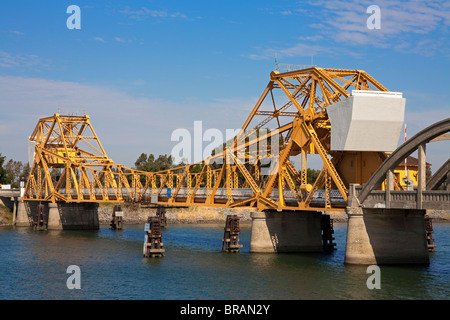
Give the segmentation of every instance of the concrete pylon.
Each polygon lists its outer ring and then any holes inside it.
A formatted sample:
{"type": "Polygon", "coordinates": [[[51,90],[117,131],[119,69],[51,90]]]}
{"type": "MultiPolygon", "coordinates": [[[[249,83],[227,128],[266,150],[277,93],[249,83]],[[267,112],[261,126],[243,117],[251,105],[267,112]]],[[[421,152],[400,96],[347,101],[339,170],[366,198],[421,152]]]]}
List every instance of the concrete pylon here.
{"type": "Polygon", "coordinates": [[[322,213],[314,211],[305,211],[300,213],[293,211],[284,211],[280,212],[274,211],[266,212],[252,212],[252,226],[250,246],[250,252],[263,253],[296,252],[322,252],[323,248],[321,232],[321,219],[322,213]]]}
{"type": "Polygon", "coordinates": [[[345,259],[344,264],[350,264],[369,265],[376,264],[380,265],[385,264],[412,264],[429,265],[429,255],[427,247],[425,224],[424,218],[425,210],[413,209],[362,208],[360,207],[347,207],[348,222],[345,259]]]}
{"type": "Polygon", "coordinates": [[[48,205],[49,209],[48,216],[48,230],[61,230],[63,229],[59,211],[58,209],[58,205],[55,203],[49,203],[48,205]]]}
{"type": "Polygon", "coordinates": [[[17,205],[16,216],[14,225],[20,227],[30,227],[31,223],[26,210],[25,204],[22,199],[23,198],[19,197],[17,205]]]}

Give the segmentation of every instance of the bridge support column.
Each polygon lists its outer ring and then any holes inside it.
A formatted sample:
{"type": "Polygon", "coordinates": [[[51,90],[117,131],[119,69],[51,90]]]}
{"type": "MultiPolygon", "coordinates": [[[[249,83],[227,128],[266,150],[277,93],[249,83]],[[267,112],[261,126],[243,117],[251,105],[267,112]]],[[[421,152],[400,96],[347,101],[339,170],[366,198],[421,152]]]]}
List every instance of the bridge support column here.
{"type": "Polygon", "coordinates": [[[426,144],[422,144],[418,146],[418,176],[417,197],[417,209],[422,209],[423,205],[423,196],[422,192],[426,190],[426,144]]]}
{"type": "Polygon", "coordinates": [[[345,261],[346,264],[359,264],[363,265],[380,264],[429,264],[429,256],[427,247],[424,215],[426,210],[410,209],[361,208],[359,207],[347,207],[348,222],[345,261]]]}
{"type": "Polygon", "coordinates": [[[15,225],[17,212],[18,201],[13,197],[11,199],[13,202],[13,211],[12,215],[13,225],[15,225]]]}
{"type": "MultiPolygon", "coordinates": [[[[45,202],[45,211],[48,218],[47,222],[48,230],[99,230],[98,209],[98,203],[49,203],[45,202]]],[[[33,201],[22,202],[19,197],[15,226],[24,227],[31,227],[33,219],[36,213],[39,202],[33,201]]]]}
{"type": "Polygon", "coordinates": [[[56,203],[49,203],[48,206],[48,227],[47,225],[48,230],[62,230],[63,228],[60,215],[58,208],[58,204],[56,203]]]}
{"type": "Polygon", "coordinates": [[[60,219],[64,230],[98,230],[99,228],[98,210],[99,204],[97,203],[90,203],[85,202],[81,203],[58,203],[58,208],[61,213],[60,219]]]}
{"type": "Polygon", "coordinates": [[[14,225],[18,227],[30,227],[31,223],[26,209],[26,205],[22,200],[22,198],[18,198],[16,214],[15,221],[14,225]]]}
{"type": "Polygon", "coordinates": [[[250,246],[250,252],[266,253],[289,252],[323,252],[323,246],[321,232],[321,219],[322,213],[315,211],[304,211],[300,212],[286,211],[279,212],[275,211],[269,211],[267,212],[256,212],[252,213],[252,226],[250,246]]]}

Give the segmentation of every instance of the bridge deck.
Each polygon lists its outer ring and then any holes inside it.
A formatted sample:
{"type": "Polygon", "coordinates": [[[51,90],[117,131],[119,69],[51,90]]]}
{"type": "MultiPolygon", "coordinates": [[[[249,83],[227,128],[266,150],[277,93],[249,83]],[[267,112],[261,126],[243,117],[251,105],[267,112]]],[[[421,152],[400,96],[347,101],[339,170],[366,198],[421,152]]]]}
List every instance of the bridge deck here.
{"type": "Polygon", "coordinates": [[[20,189],[0,189],[0,197],[19,197],[20,195],[20,189]]]}
{"type": "MultiPolygon", "coordinates": [[[[152,202],[151,196],[158,193],[158,203],[170,206],[185,205],[190,205],[194,206],[198,205],[205,204],[207,197],[207,188],[199,188],[196,193],[192,203],[187,203],[187,188],[179,188],[179,190],[176,196],[169,204],[168,189],[164,188],[153,193],[151,189],[143,190],[136,190],[140,198],[139,202],[146,203],[152,202]]],[[[79,198],[75,189],[72,189],[72,194],[71,196],[72,202],[95,202],[98,200],[104,200],[106,195],[109,201],[114,202],[132,202],[139,197],[130,193],[126,188],[122,188],[122,192],[119,196],[116,189],[109,188],[106,194],[96,187],[95,192],[95,198],[91,198],[88,189],[85,188],[80,190],[84,198],[79,198]]],[[[228,199],[226,188],[218,188],[214,199],[214,203],[209,206],[226,206],[228,199]]],[[[250,188],[240,188],[234,190],[232,195],[235,202],[247,199],[253,195],[253,190],[250,188]]],[[[331,190],[330,195],[330,200],[333,206],[339,209],[345,208],[346,202],[342,197],[338,190],[331,190]]],[[[325,202],[325,190],[319,189],[314,195],[310,205],[313,207],[323,207],[325,202]]],[[[298,204],[296,199],[291,191],[284,190],[284,198],[286,205],[295,208],[298,204]]],[[[274,201],[278,201],[278,188],[272,191],[271,197],[274,201]]],[[[29,201],[33,201],[33,198],[28,198],[29,201]]],[[[67,196],[66,192],[60,194],[67,196]]],[[[43,201],[40,199],[35,199],[37,201],[43,201]]]]}

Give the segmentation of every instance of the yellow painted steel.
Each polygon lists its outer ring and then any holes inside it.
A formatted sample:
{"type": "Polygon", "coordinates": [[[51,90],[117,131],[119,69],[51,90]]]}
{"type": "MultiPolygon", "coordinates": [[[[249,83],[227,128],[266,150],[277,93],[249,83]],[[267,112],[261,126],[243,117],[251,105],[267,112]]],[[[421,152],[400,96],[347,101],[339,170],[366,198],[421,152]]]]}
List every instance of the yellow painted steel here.
{"type": "MultiPolygon", "coordinates": [[[[232,146],[197,163],[157,172],[143,172],[114,163],[107,155],[91,124],[89,116],[71,116],[56,114],[50,117],[40,119],[30,138],[35,144],[36,153],[24,194],[24,200],[78,202],[101,202],[150,201],[151,195],[158,195],[158,204],[226,207],[249,206],[262,210],[266,209],[289,210],[317,210],[318,206],[328,210],[344,210],[343,206],[335,205],[331,198],[331,190],[337,190],[342,199],[346,201],[348,184],[355,182],[356,170],[342,165],[339,159],[350,157],[344,152],[330,152],[331,125],[326,112],[327,107],[350,96],[349,89],[386,91],[388,90],[364,71],[312,67],[304,69],[280,73],[274,70],[270,75],[270,80],[235,139],[232,146]],[[313,185],[307,183],[307,155],[316,154],[323,166],[313,185]],[[318,190],[325,190],[324,204],[314,203],[314,196],[318,190]],[[269,170],[266,164],[269,160],[276,164],[274,169],[269,170]],[[195,164],[200,164],[201,172],[192,172],[195,164]],[[172,188],[172,197],[167,196],[167,188],[172,188]],[[300,172],[293,166],[297,158],[300,172]],[[257,156],[250,150],[258,150],[257,156]]],[[[383,156],[374,152],[368,159],[376,165],[383,156]]]]}

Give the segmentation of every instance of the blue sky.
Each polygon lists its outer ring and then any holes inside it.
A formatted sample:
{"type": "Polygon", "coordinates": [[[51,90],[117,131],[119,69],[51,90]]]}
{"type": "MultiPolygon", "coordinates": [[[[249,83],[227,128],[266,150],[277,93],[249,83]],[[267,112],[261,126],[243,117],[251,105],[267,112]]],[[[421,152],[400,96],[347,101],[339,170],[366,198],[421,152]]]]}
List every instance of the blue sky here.
{"type": "MultiPolygon", "coordinates": [[[[144,1],[80,1],[41,1],[3,0],[0,5],[0,152],[8,157],[27,162],[26,141],[40,117],[51,115],[61,109],[82,109],[91,115],[92,122],[109,156],[117,162],[132,166],[140,153],[169,154],[176,143],[170,141],[171,133],[178,128],[192,129],[195,120],[202,120],[204,128],[240,128],[268,82],[276,53],[279,63],[312,64],[321,67],[357,69],[365,70],[390,90],[403,92],[406,102],[406,119],[410,136],[430,124],[450,115],[450,96],[448,76],[450,69],[450,48],[449,43],[450,5],[448,1],[279,1],[254,0],[236,1],[144,1]],[[381,29],[371,30],[367,28],[367,6],[379,5],[381,14],[381,29]],[[66,11],[71,4],[81,8],[81,30],[68,30],[66,22],[70,15],[66,11]]],[[[438,166],[448,158],[448,142],[429,145],[429,160],[438,166]]]]}

